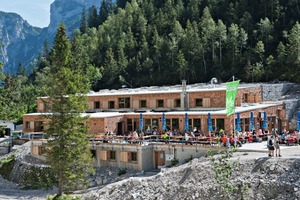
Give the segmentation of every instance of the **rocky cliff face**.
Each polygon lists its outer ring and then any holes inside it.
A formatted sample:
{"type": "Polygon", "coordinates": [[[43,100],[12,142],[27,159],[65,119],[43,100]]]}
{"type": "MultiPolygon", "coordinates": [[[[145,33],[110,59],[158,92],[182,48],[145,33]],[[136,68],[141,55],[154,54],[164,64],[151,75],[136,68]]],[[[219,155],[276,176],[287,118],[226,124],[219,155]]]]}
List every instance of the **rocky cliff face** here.
{"type": "Polygon", "coordinates": [[[36,37],[41,33],[42,29],[34,27],[27,23],[22,17],[17,14],[13,13],[6,13],[0,11],[0,40],[2,44],[1,49],[1,55],[0,59],[5,65],[9,63],[10,67],[11,65],[10,70],[4,70],[7,71],[14,71],[16,66],[18,65],[18,62],[25,58],[29,53],[29,52],[34,51],[33,47],[25,42],[29,42],[32,38],[36,37]]]}
{"type": "Polygon", "coordinates": [[[43,29],[31,26],[20,15],[13,13],[0,12],[0,39],[2,46],[0,49],[0,59],[4,64],[4,73],[9,72],[14,73],[16,70],[19,63],[21,63],[30,69],[30,63],[38,54],[42,48],[43,44],[46,39],[50,42],[52,41],[56,33],[56,29],[61,22],[64,22],[69,33],[70,34],[79,27],[80,23],[82,9],[85,7],[87,9],[94,5],[99,7],[101,3],[101,0],[56,0],[51,5],[50,14],[51,12],[50,22],[49,26],[43,29]]]}
{"type": "Polygon", "coordinates": [[[297,116],[298,111],[300,111],[300,86],[299,84],[291,83],[278,83],[274,84],[270,83],[264,83],[263,85],[262,83],[263,95],[263,100],[266,101],[279,101],[284,103],[285,104],[286,112],[286,119],[290,122],[289,126],[290,130],[296,130],[298,121],[297,116]]]}
{"type": "Polygon", "coordinates": [[[92,5],[94,5],[98,7],[100,6],[101,0],[71,0],[73,1],[65,0],[56,0],[51,4],[50,13],[51,13],[50,18],[50,24],[48,28],[47,29],[48,33],[55,33],[58,26],[62,21],[66,24],[67,29],[69,32],[79,27],[80,23],[82,8],[86,8],[87,11],[92,5]]]}

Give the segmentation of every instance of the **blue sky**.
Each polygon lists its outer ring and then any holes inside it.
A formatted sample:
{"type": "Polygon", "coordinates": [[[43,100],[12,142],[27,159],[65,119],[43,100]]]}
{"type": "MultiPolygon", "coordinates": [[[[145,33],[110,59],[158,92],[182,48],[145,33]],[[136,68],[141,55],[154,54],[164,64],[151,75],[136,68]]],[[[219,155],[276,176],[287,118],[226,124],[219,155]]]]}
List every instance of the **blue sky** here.
{"type": "Polygon", "coordinates": [[[45,27],[49,25],[50,19],[50,4],[55,1],[53,0],[0,0],[0,11],[9,12],[13,12],[18,14],[30,24],[34,26],[41,27],[45,27]]]}

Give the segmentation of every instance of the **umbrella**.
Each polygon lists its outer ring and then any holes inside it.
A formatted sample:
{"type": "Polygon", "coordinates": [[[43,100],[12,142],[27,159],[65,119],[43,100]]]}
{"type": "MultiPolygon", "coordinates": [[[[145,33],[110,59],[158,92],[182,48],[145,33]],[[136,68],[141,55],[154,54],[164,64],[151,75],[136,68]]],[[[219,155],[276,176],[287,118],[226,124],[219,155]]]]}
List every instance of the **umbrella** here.
{"type": "Polygon", "coordinates": [[[268,125],[267,124],[267,116],[266,112],[262,112],[264,113],[263,116],[264,114],[263,119],[263,123],[262,127],[263,129],[267,129],[268,125]]]}
{"type": "Polygon", "coordinates": [[[143,116],[141,112],[140,114],[139,120],[140,122],[140,130],[142,131],[144,129],[143,116]]]}
{"type": "Polygon", "coordinates": [[[297,130],[300,131],[300,112],[298,112],[298,117],[297,126],[297,130]]]}
{"type": "Polygon", "coordinates": [[[185,126],[184,130],[188,131],[189,129],[189,122],[188,115],[189,114],[185,113],[185,126]]]}
{"type": "Polygon", "coordinates": [[[255,128],[254,127],[254,119],[253,112],[250,112],[250,129],[252,132],[255,128]]]}
{"type": "Polygon", "coordinates": [[[212,125],[211,115],[212,114],[208,113],[208,131],[212,131],[213,130],[212,125]]]}
{"type": "Polygon", "coordinates": [[[237,113],[236,126],[236,131],[241,131],[241,128],[240,123],[241,125],[240,113],[237,113]]]}
{"type": "Polygon", "coordinates": [[[165,131],[166,129],[166,118],[164,112],[162,115],[162,130],[165,131]]]}

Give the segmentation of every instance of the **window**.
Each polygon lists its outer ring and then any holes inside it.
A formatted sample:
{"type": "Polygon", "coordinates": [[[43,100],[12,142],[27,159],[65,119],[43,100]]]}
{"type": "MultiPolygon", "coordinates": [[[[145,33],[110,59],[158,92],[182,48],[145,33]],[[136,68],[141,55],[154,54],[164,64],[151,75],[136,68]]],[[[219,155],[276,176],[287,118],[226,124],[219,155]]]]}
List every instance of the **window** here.
{"type": "Polygon", "coordinates": [[[130,161],[133,162],[137,162],[137,152],[130,152],[130,161]]]}
{"type": "Polygon", "coordinates": [[[223,118],[219,119],[216,120],[217,125],[216,129],[217,127],[217,130],[223,129],[224,131],[225,127],[225,122],[223,118]]]}
{"type": "Polygon", "coordinates": [[[176,128],[178,131],[179,127],[179,119],[178,118],[176,119],[172,119],[172,125],[171,125],[174,131],[176,128]]]}
{"type": "Polygon", "coordinates": [[[100,107],[100,102],[99,101],[95,101],[94,104],[94,109],[99,109],[100,107]]]}
{"type": "Polygon", "coordinates": [[[44,146],[44,150],[42,146],[39,146],[38,149],[38,155],[42,155],[43,153],[44,151],[45,153],[45,148],[44,146]]]}
{"type": "Polygon", "coordinates": [[[249,98],[248,94],[243,94],[242,103],[248,103],[249,99],[249,98]]]}
{"type": "Polygon", "coordinates": [[[195,107],[202,107],[203,105],[203,99],[202,98],[200,99],[195,99],[195,107]]]}
{"type": "Polygon", "coordinates": [[[133,126],[132,119],[127,119],[127,130],[129,131],[133,131],[133,126]]]}
{"type": "Polygon", "coordinates": [[[91,152],[92,158],[96,158],[96,150],[90,150],[91,152]]]}
{"type": "Polygon", "coordinates": [[[31,122],[27,121],[26,121],[25,125],[26,123],[26,128],[30,128],[30,123],[31,122]]]}
{"type": "Polygon", "coordinates": [[[151,119],[144,119],[144,125],[146,126],[150,126],[151,128],[151,119]]]}
{"type": "Polygon", "coordinates": [[[110,158],[109,156],[110,160],[116,160],[116,152],[114,151],[110,151],[110,158]]]}
{"type": "Polygon", "coordinates": [[[164,100],[157,100],[157,107],[161,107],[160,108],[164,107],[164,100]]]}
{"type": "Polygon", "coordinates": [[[176,99],[174,100],[175,102],[174,101],[175,107],[181,107],[181,103],[180,99],[176,99]]]}
{"type": "Polygon", "coordinates": [[[193,126],[200,130],[201,130],[201,120],[199,119],[193,119],[193,126]]]}
{"type": "Polygon", "coordinates": [[[189,130],[193,131],[191,130],[193,130],[192,123],[192,119],[188,119],[189,126],[189,130]]]}
{"type": "Polygon", "coordinates": [[[113,101],[109,101],[109,109],[114,109],[115,107],[115,102],[113,101]]]}
{"type": "Polygon", "coordinates": [[[171,124],[171,120],[170,119],[166,119],[166,125],[167,129],[172,129],[171,124]]]}
{"type": "Polygon", "coordinates": [[[119,108],[130,108],[130,98],[119,98],[119,108]]]}
{"type": "Polygon", "coordinates": [[[50,107],[48,102],[44,102],[44,112],[50,112],[50,107]]]}
{"type": "Polygon", "coordinates": [[[154,128],[158,128],[158,119],[154,118],[156,119],[152,119],[152,127],[154,128]]]}
{"type": "Polygon", "coordinates": [[[244,118],[246,119],[241,119],[241,126],[244,126],[245,127],[245,131],[250,131],[250,118],[244,118]]]}
{"type": "Polygon", "coordinates": [[[215,125],[215,121],[217,120],[213,119],[212,120],[212,126],[213,130],[216,130],[215,125]]]}
{"type": "Polygon", "coordinates": [[[42,132],[44,128],[43,123],[42,121],[37,121],[35,122],[34,123],[34,132],[42,132]]]}
{"type": "Polygon", "coordinates": [[[140,108],[146,108],[146,100],[140,100],[140,108]]]}

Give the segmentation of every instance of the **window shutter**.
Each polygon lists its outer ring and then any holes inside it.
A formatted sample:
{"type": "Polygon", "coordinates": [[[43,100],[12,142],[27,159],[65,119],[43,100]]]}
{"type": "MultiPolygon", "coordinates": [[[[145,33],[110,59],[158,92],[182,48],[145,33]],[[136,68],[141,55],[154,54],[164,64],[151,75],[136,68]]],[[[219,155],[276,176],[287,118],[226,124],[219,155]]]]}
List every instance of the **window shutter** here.
{"type": "Polygon", "coordinates": [[[212,107],[210,105],[210,98],[203,98],[203,107],[206,108],[212,107]]]}

